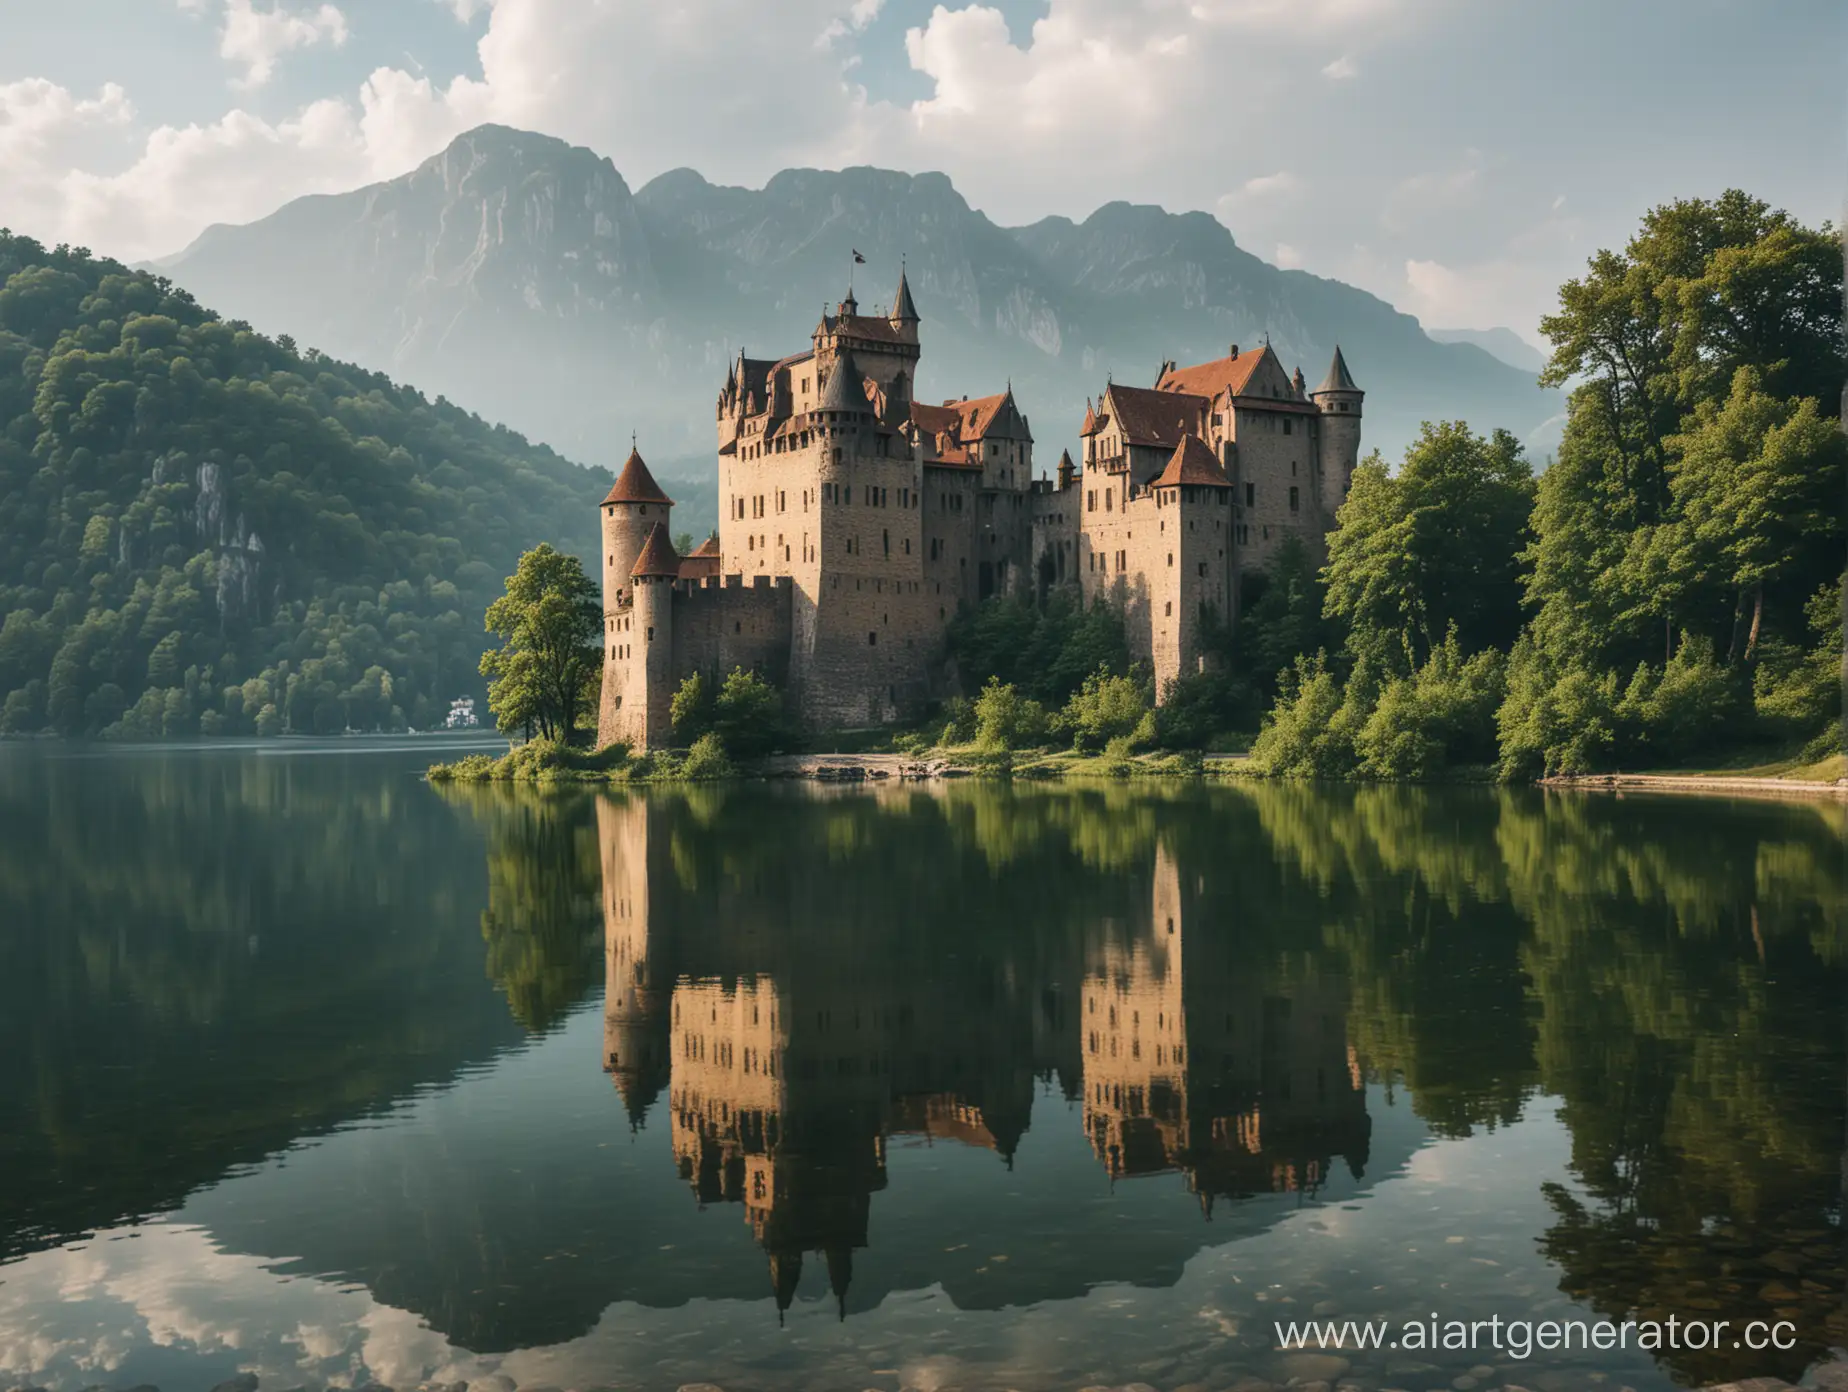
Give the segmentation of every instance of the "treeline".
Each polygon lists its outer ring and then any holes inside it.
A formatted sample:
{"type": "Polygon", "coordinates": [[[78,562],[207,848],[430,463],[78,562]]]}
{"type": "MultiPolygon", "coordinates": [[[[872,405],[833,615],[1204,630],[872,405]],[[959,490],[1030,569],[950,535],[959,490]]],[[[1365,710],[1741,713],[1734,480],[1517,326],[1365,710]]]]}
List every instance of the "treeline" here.
{"type": "Polygon", "coordinates": [[[1345,630],[1341,645],[1294,662],[1253,754],[1274,772],[1421,778],[1454,763],[1493,763],[1509,779],[1679,761],[1725,748],[1802,746],[1811,760],[1840,751],[1845,460],[1839,408],[1843,381],[1841,247],[1834,228],[1811,229],[1735,191],[1655,208],[1624,252],[1599,252],[1541,327],[1555,348],[1542,382],[1573,387],[1560,457],[1535,481],[1514,440],[1499,432],[1484,440],[1460,425],[1429,427],[1393,476],[1375,459],[1360,470],[1329,544],[1322,613],[1345,630]]]}
{"type": "Polygon", "coordinates": [[[595,504],[610,481],[442,400],[215,316],[166,280],[75,250],[0,231],[0,685],[0,733],[129,736],[320,733],[439,725],[454,696],[480,695],[480,618],[525,547],[545,535],[584,555],[596,554],[595,504]]]}

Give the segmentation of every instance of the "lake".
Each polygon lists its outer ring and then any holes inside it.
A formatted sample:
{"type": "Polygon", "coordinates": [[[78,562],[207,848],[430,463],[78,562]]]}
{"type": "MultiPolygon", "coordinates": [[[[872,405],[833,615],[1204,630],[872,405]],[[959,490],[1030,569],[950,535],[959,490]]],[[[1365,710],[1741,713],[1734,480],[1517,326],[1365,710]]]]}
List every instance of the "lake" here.
{"type": "Polygon", "coordinates": [[[0,1386],[205,1388],[248,1371],[267,1389],[471,1382],[482,1388],[1054,1389],[1145,1384],[1162,1392],[1346,1380],[1358,1388],[1686,1388],[1762,1374],[1794,1381],[1848,1340],[1842,1188],[1848,1167],[1848,828],[1842,806],[1507,790],[1234,785],[755,784],[607,794],[425,785],[433,745],[347,742],[234,749],[0,747],[0,1386]],[[1730,1331],[1672,1347],[1420,1347],[1409,1324],[1667,1321],[1730,1331]],[[1282,1351],[1278,1323],[1385,1320],[1398,1347],[1282,1351]],[[1784,1347],[1742,1347],[1756,1321],[1784,1347]]]}

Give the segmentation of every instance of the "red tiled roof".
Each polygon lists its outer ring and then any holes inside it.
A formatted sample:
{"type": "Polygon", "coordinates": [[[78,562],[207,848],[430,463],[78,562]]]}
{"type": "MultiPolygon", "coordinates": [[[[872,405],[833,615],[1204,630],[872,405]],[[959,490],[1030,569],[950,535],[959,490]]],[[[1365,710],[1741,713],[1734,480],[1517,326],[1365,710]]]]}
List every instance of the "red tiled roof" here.
{"type": "Polygon", "coordinates": [[[1087,437],[1093,435],[1099,428],[1097,417],[1089,400],[1087,400],[1087,408],[1080,432],[1081,437],[1087,437]]]}
{"type": "Polygon", "coordinates": [[[958,415],[961,439],[965,444],[983,438],[995,420],[1008,396],[1004,393],[971,400],[967,399],[945,403],[948,408],[958,415]]]}
{"type": "Polygon", "coordinates": [[[1189,433],[1181,439],[1164,471],[1150,486],[1157,488],[1181,486],[1203,486],[1229,488],[1231,485],[1213,451],[1199,436],[1189,433]]]}
{"type": "Polygon", "coordinates": [[[1250,379],[1264,358],[1272,352],[1268,344],[1257,349],[1184,368],[1171,368],[1162,374],[1156,389],[1161,391],[1193,394],[1211,399],[1228,389],[1233,396],[1243,394],[1250,379]]]}
{"type": "Polygon", "coordinates": [[[1198,429],[1210,399],[1193,393],[1128,387],[1112,383],[1105,398],[1128,444],[1172,448],[1180,443],[1185,434],[1198,429]]]}
{"type": "Polygon", "coordinates": [[[721,554],[719,539],[716,535],[710,535],[688,554],[688,559],[719,558],[721,554]]]}
{"type": "Polygon", "coordinates": [[[711,556],[689,556],[681,559],[677,574],[680,579],[701,579],[720,575],[722,562],[718,555],[711,556]]]}
{"type": "Polygon", "coordinates": [[[672,504],[671,500],[658,485],[637,451],[633,448],[605,500],[603,504],[649,502],[672,504]]]}
{"type": "Polygon", "coordinates": [[[933,406],[923,402],[913,401],[911,405],[911,418],[921,431],[934,435],[946,430],[953,432],[959,428],[960,418],[956,412],[948,407],[933,406]]]}
{"type": "Polygon", "coordinates": [[[681,560],[674,548],[664,523],[655,523],[650,529],[643,548],[631,570],[631,577],[678,576],[681,560]]]}

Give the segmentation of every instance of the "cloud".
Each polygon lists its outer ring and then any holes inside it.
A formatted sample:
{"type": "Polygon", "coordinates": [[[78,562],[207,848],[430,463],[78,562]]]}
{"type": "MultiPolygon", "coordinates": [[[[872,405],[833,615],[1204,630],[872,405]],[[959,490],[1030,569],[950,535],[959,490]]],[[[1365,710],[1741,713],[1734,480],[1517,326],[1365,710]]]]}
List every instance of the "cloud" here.
{"type": "Polygon", "coordinates": [[[286,52],[327,42],[337,47],[346,43],[349,32],[344,14],[332,4],[323,4],[310,13],[292,13],[277,5],[269,10],[257,10],[253,0],[226,0],[218,54],[227,61],[242,65],[244,72],[234,85],[247,90],[264,86],[273,76],[279,57],[286,52]]]}
{"type": "Polygon", "coordinates": [[[1274,253],[1274,264],[1283,269],[1300,269],[1303,264],[1303,257],[1299,249],[1289,243],[1279,242],[1274,253]]]}
{"type": "Polygon", "coordinates": [[[1343,55],[1330,62],[1321,69],[1321,74],[1328,79],[1338,81],[1351,79],[1357,75],[1358,68],[1351,56],[1343,55]]]}

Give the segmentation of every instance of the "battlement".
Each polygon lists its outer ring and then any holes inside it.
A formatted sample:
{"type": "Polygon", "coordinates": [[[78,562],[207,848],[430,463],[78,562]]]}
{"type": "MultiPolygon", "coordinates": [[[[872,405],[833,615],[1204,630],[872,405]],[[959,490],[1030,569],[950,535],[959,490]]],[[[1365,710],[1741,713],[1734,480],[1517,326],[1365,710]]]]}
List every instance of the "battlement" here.
{"type": "Polygon", "coordinates": [[[740,591],[747,590],[794,591],[794,578],[786,574],[759,574],[748,577],[735,572],[729,574],[680,579],[673,583],[674,592],[681,595],[692,595],[708,591],[740,591]]]}

